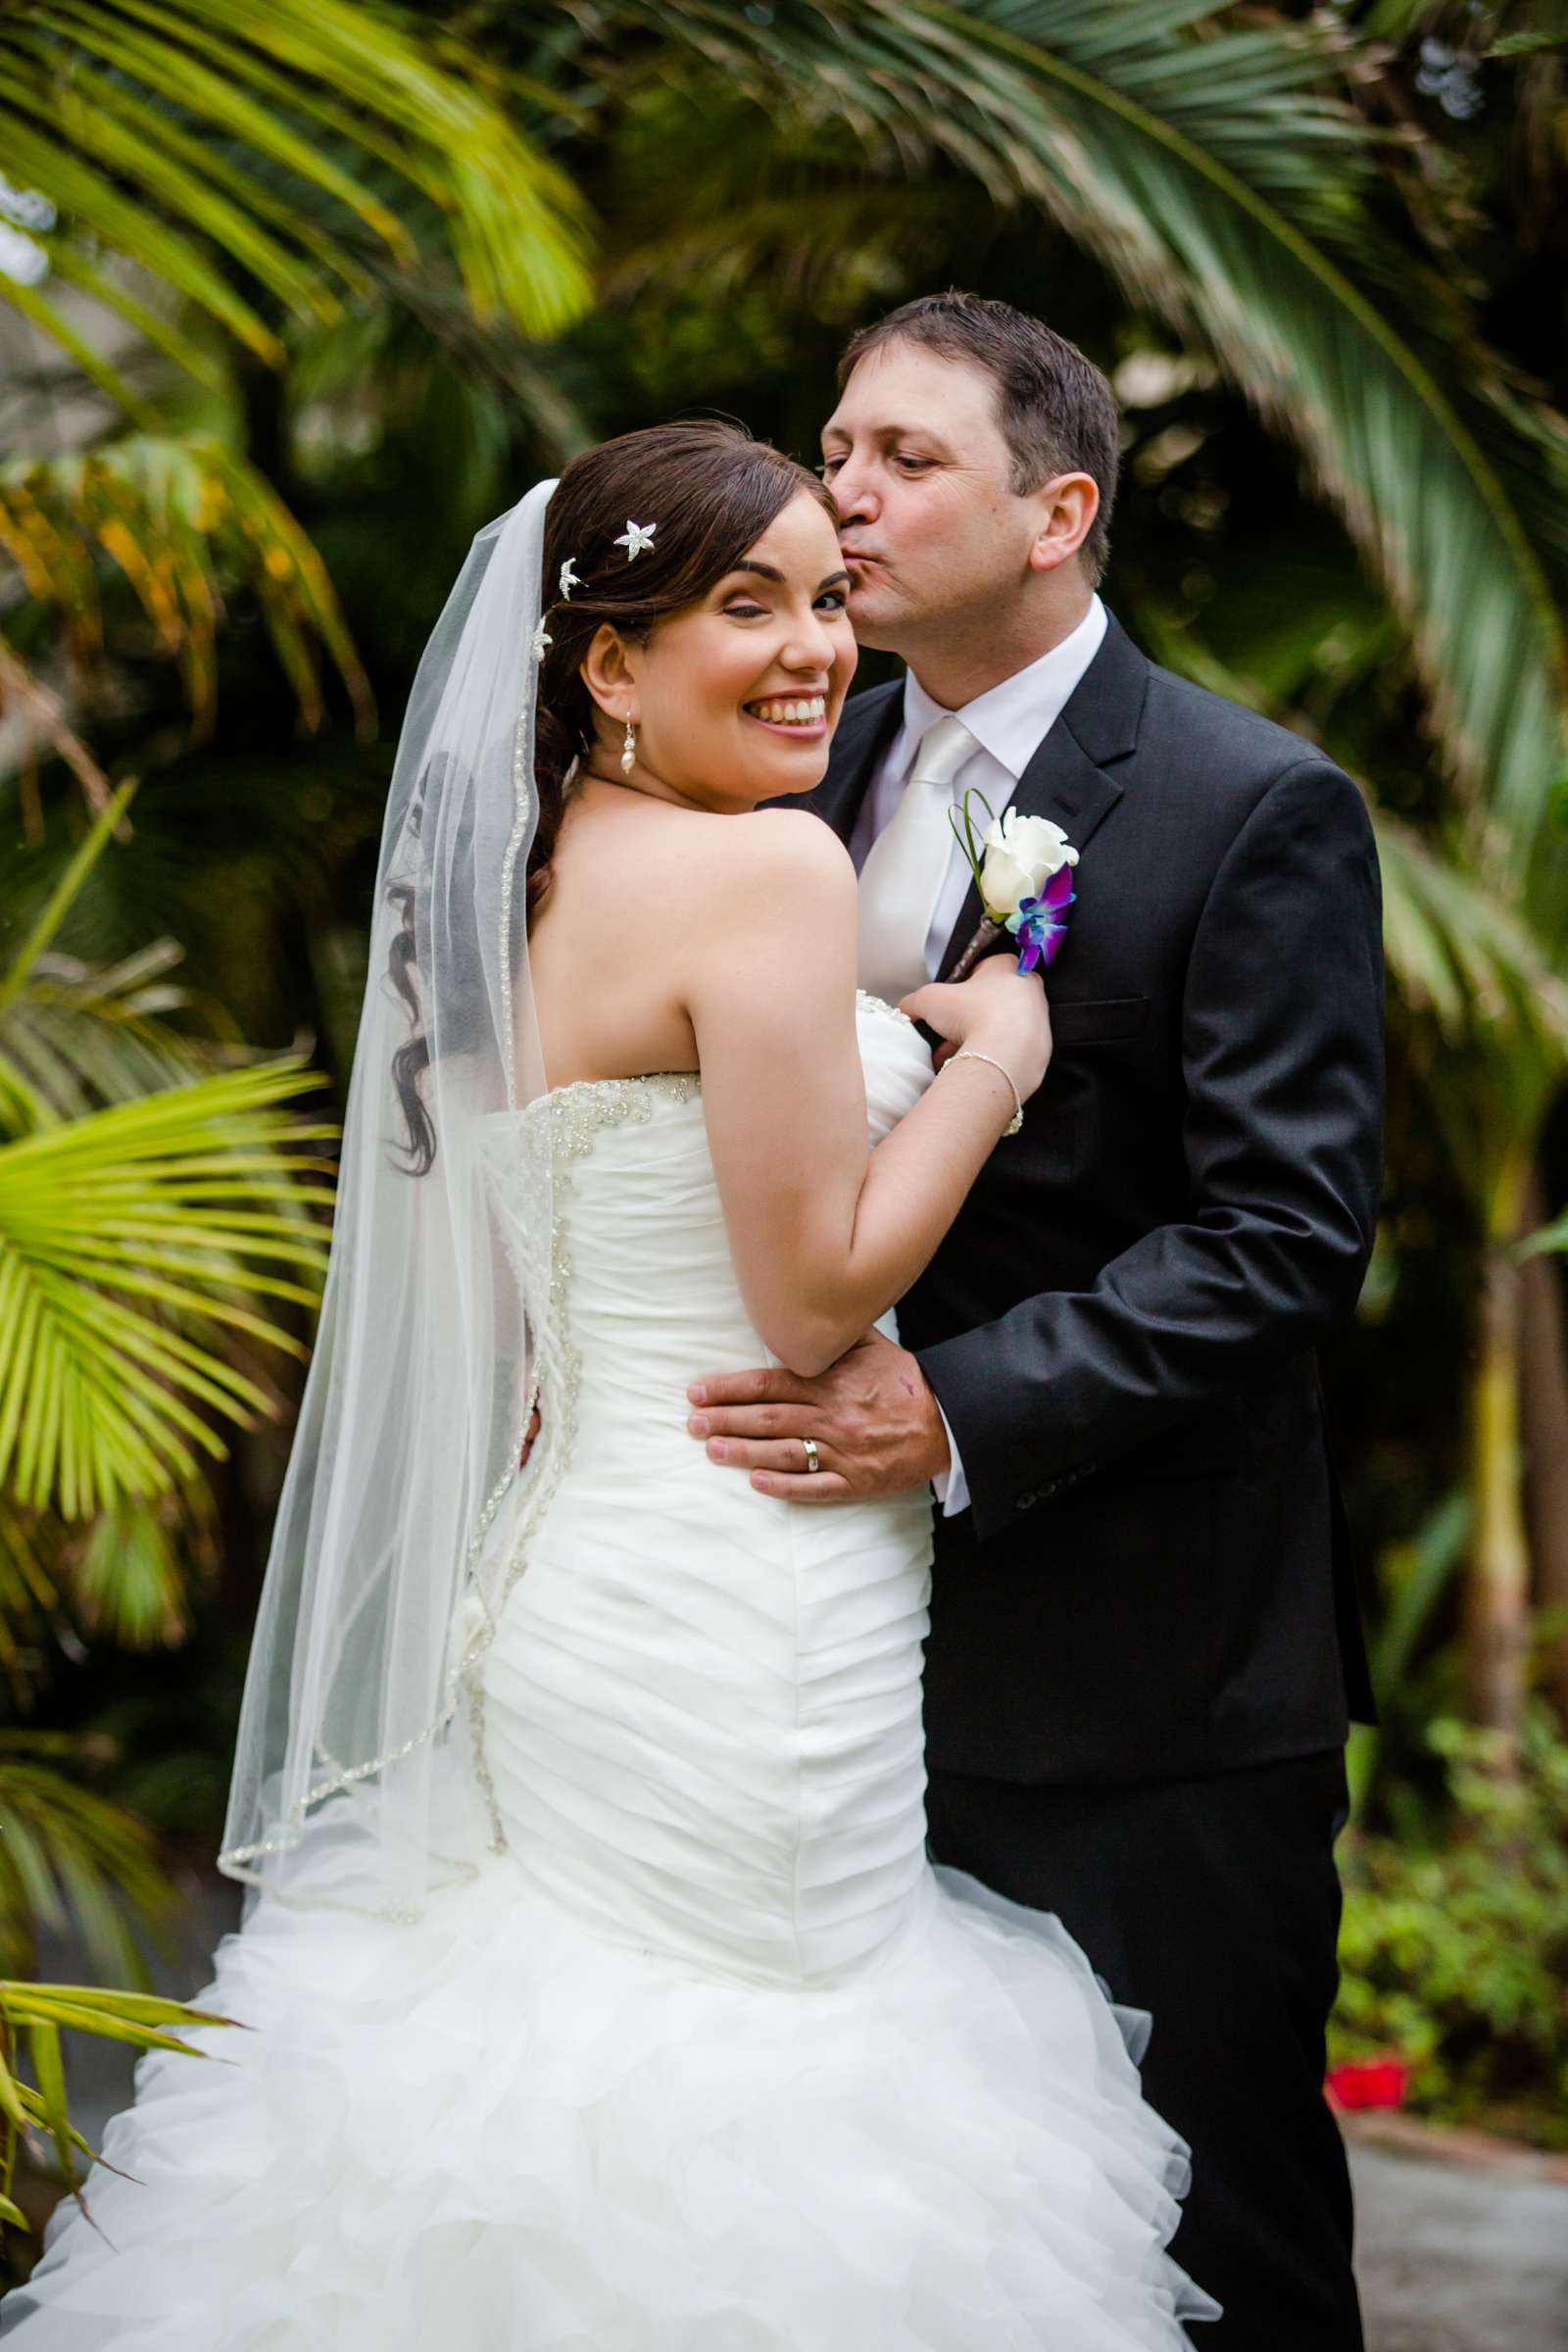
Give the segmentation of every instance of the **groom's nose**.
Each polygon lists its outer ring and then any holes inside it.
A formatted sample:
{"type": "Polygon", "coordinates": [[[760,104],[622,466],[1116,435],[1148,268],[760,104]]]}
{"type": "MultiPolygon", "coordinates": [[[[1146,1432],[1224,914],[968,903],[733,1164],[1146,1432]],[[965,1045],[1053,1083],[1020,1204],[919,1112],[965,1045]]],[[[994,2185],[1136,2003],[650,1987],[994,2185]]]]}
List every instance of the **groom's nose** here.
{"type": "Polygon", "coordinates": [[[858,471],[855,460],[850,459],[838,469],[830,485],[842,525],[846,525],[858,520],[874,520],[879,511],[878,503],[869,479],[858,471]]]}

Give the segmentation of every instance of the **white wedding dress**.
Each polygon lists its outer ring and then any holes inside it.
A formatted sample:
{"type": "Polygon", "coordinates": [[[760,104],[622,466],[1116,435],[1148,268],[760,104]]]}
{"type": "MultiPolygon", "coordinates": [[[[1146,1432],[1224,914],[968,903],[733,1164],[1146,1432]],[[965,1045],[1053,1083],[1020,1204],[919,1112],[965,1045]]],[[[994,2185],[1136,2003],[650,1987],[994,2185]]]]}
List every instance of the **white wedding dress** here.
{"type": "MultiPolygon", "coordinates": [[[[522,1114],[555,1166],[561,1334],[544,1382],[549,1445],[526,1474],[550,1485],[484,1669],[478,1768],[507,1841],[408,1924],[262,1900],[200,1999],[252,2030],[200,2036],[223,2063],[154,2054],[87,2187],[94,2228],[68,2204],[30,2286],[0,2307],[0,2333],[24,2352],[1144,2352],[1188,2344],[1183,2321],[1213,2312],[1166,2255],[1188,2168],[1182,2144],[1143,2102],[1128,2043],[1140,2021],[1118,2018],[1059,1925],[925,1862],[920,1680],[931,1547],[926,1497],[811,1510],[768,1498],[709,1461],[684,1428],[693,1374],[763,1360],[736,1286],[694,1076],[568,1086],[522,1114]]],[[[909,1022],[865,1000],[858,1017],[873,1133],[880,1137],[930,1082],[929,1055],[909,1022]]]]}

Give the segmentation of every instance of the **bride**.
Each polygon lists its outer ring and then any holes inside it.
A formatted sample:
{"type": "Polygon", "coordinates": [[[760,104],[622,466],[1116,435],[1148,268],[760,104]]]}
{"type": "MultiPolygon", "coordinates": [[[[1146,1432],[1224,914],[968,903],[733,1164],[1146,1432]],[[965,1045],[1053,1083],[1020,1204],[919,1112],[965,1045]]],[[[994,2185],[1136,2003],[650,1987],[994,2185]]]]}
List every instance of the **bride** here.
{"type": "Polygon", "coordinates": [[[805,1510],[710,1466],[684,1428],[693,1370],[772,1358],[809,1374],[891,1315],[1046,1071],[1051,1046],[1045,994],[1004,957],[894,1008],[855,994],[855,875],[829,830],[770,802],[813,787],[856,662],[832,504],[812,475],[728,425],[696,422],[631,434],[584,455],[478,537],[416,679],[389,801],[323,1321],[281,1505],[241,1722],[223,1867],[252,1890],[201,2004],[239,2023],[142,2062],[135,2100],[0,2327],[15,2352],[1148,2352],[1215,2310],[1169,2260],[1186,2152],[1139,2095],[1136,2019],[1116,2014],[1058,1924],[925,1862],[920,1691],[930,1550],[928,1497],[805,1510]],[[911,1014],[945,1041],[939,1077],[911,1014]]]}

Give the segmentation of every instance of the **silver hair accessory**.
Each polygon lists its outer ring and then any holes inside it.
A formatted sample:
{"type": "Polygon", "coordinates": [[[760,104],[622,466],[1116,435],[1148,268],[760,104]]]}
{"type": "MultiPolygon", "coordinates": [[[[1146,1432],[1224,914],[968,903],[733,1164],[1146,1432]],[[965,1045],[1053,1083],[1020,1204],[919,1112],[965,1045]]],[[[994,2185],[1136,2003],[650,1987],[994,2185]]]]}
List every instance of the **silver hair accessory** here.
{"type": "Polygon", "coordinates": [[[654,534],[658,527],[657,523],[642,525],[628,518],[626,532],[614,540],[614,545],[626,548],[628,564],[652,544],[654,534]]]}
{"type": "Polygon", "coordinates": [[[531,655],[534,662],[539,663],[543,661],[546,649],[555,642],[548,632],[546,617],[541,615],[531,640],[531,655]]]}
{"type": "Polygon", "coordinates": [[[626,721],[623,751],[620,757],[620,763],[623,773],[629,774],[635,762],[636,738],[634,725],[629,714],[626,721]]]}
{"type": "Polygon", "coordinates": [[[574,569],[574,559],[568,557],[561,568],[559,581],[561,598],[565,601],[569,601],[572,589],[583,584],[574,569]]]}

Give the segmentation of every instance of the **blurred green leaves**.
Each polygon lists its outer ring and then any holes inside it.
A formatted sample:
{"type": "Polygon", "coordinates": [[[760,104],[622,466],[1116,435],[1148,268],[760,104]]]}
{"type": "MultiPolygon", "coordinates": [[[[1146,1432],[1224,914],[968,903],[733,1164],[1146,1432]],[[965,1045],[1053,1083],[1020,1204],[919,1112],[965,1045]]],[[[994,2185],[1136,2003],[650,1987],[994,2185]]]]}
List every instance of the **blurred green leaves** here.
{"type": "Polygon", "coordinates": [[[1417,2111],[1444,2121],[1488,2125],[1560,2150],[1568,2145],[1563,2094],[1568,2093],[1568,1749],[1539,1709],[1526,1720],[1520,1770],[1506,1771],[1498,1738],[1446,1718],[1433,1724],[1429,1742],[1442,1763],[1454,1808],[1437,1838],[1419,1841],[1351,1837],[1342,1850],[1346,1896],[1340,2002],[1330,2039],[1334,2062],[1396,2052],[1414,2065],[1410,2101],[1417,2111]]]}
{"type": "MultiPolygon", "coordinates": [[[[53,272],[93,295],[193,374],[216,383],[212,361],[163,306],[168,293],[272,366],[284,357],[277,318],[332,320],[372,284],[368,241],[382,270],[417,270],[424,242],[404,213],[411,196],[447,245],[476,316],[509,318],[531,334],[556,332],[580,311],[589,295],[582,209],[573,187],[516,120],[516,92],[486,85],[466,57],[420,31],[416,20],[351,0],[270,0],[264,9],[221,0],[22,0],[0,19],[0,89],[9,174],[53,212],[29,230],[53,272]]],[[[140,398],[79,333],[53,298],[10,278],[0,290],[132,413],[145,414],[140,398]]]]}
{"type": "Polygon", "coordinates": [[[318,647],[329,654],[365,730],[373,729],[373,709],[335,593],[316,549],[272,489],[254,468],[207,436],[131,435],[61,458],[19,460],[0,473],[0,547],[11,557],[32,603],[31,628],[43,614],[53,618],[77,676],[89,675],[105,654],[105,566],[128,590],[162,656],[176,662],[197,735],[211,733],[217,702],[217,640],[228,591],[240,587],[255,597],[282,669],[295,691],[302,725],[317,728],[324,715],[318,647]]]}

